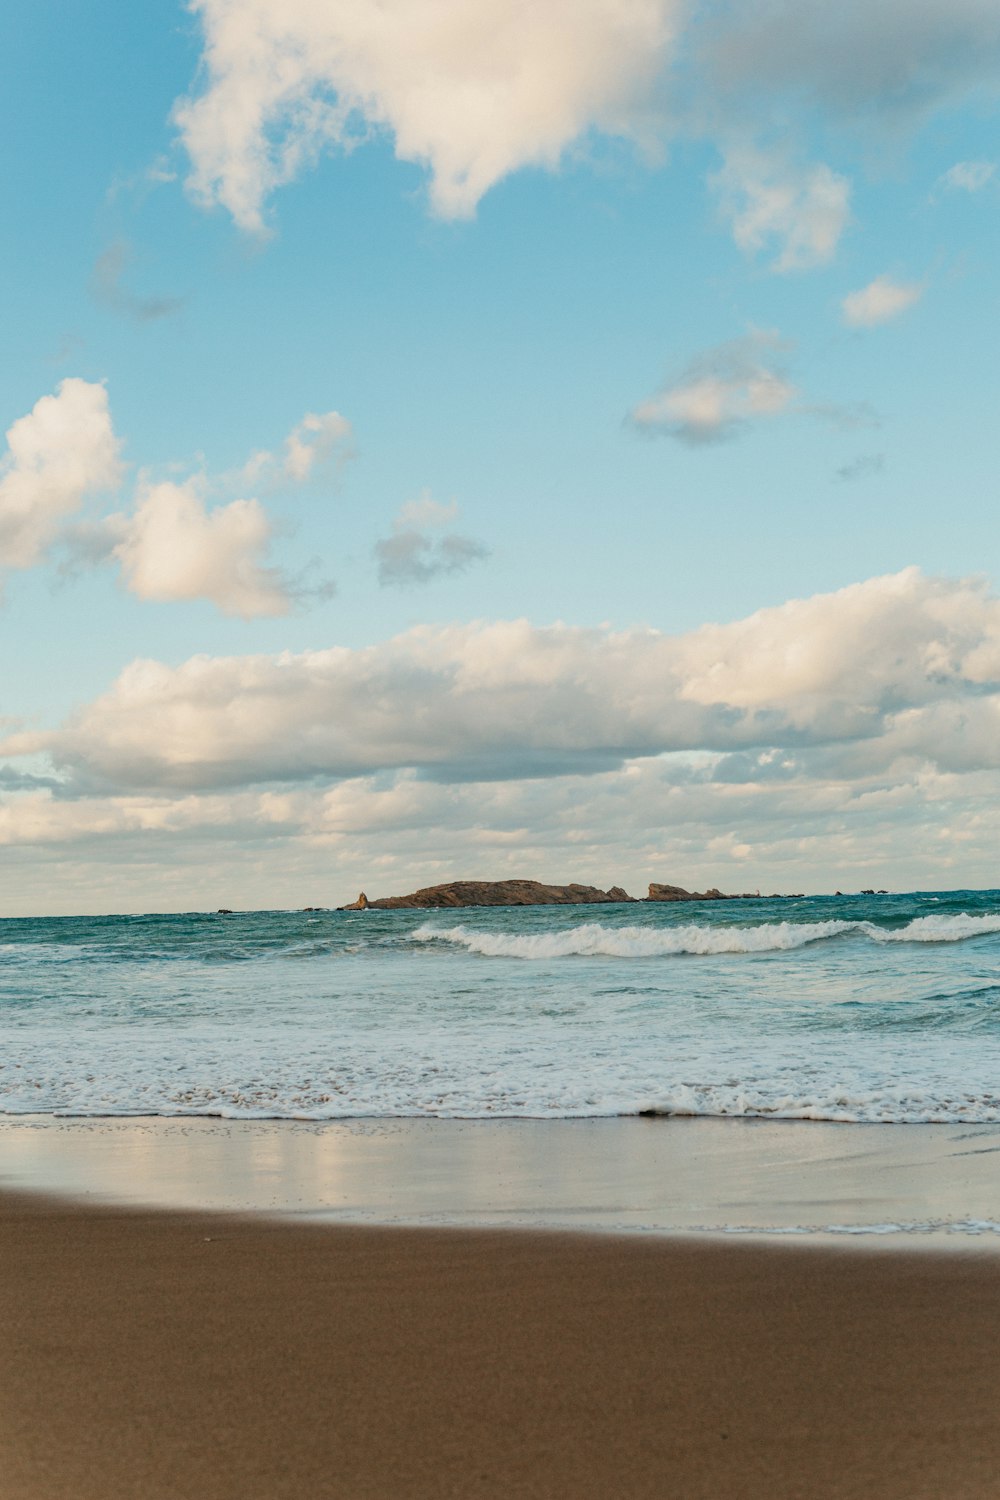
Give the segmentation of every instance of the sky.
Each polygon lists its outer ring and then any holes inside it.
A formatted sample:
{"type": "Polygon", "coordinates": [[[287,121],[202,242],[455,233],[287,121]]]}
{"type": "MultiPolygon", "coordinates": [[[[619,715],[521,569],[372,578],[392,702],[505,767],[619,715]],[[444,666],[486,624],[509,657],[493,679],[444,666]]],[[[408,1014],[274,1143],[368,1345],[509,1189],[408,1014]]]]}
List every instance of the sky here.
{"type": "Polygon", "coordinates": [[[762,892],[997,886],[1000,837],[1000,552],[996,435],[1000,421],[1000,13],[994,0],[541,0],[29,0],[11,0],[0,62],[5,231],[0,240],[0,634],[0,915],[329,905],[456,878],[578,880],[643,894],[648,881],[762,892]]]}

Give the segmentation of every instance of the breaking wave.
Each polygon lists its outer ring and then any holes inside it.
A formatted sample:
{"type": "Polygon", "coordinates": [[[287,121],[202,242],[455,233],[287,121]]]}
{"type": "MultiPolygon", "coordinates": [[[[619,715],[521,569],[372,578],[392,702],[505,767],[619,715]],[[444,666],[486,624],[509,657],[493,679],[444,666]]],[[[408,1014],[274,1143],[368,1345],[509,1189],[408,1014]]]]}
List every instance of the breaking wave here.
{"type": "Polygon", "coordinates": [[[929,943],[954,942],[989,934],[1000,932],[1000,914],[972,915],[965,912],[949,916],[931,915],[914,919],[900,929],[884,929],[861,923],[877,941],[925,942],[929,943]]]}
{"type": "Polygon", "coordinates": [[[1000,914],[973,915],[962,913],[950,916],[934,915],[918,918],[894,930],[867,921],[781,922],[745,926],[691,924],[668,928],[638,926],[612,927],[590,922],[567,930],[532,934],[490,933],[459,925],[446,928],[425,923],[410,934],[412,941],[449,943],[485,957],[509,957],[534,960],[574,956],[649,957],[681,955],[746,954],[794,950],[815,943],[852,934],[875,942],[948,943],[1000,932],[1000,914]]]}
{"type": "Polygon", "coordinates": [[[0,925],[0,1015],[0,1121],[5,1114],[210,1116],[309,1120],[403,1118],[576,1118],[648,1114],[851,1122],[1000,1123],[1000,890],[867,899],[826,897],[725,906],[404,911],[373,917],[260,912],[231,920],[197,914],[144,918],[139,926],[116,919],[55,919],[0,925]]]}

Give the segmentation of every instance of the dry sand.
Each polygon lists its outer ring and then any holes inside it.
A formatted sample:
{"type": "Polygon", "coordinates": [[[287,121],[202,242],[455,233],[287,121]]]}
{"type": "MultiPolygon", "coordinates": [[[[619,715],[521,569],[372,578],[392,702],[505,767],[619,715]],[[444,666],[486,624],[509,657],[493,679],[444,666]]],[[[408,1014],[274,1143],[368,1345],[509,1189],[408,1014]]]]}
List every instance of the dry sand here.
{"type": "Polygon", "coordinates": [[[1000,1339],[1000,1256],[981,1254],[500,1231],[322,1226],[231,1216],[122,1210],[7,1193],[0,1198],[2,1371],[0,1489],[3,1500],[366,1500],[410,1497],[707,1500],[962,1500],[1000,1495],[1000,1423],[995,1368],[1000,1339]]]}

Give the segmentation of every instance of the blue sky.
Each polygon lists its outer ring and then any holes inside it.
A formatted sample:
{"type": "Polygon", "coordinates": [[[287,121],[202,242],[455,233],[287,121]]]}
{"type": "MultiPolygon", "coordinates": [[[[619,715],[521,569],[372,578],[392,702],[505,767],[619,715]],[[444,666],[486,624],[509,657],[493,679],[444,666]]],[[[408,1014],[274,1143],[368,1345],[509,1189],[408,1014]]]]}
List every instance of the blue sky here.
{"type": "Polygon", "coordinates": [[[455,876],[517,873],[631,883],[664,878],[742,888],[994,884],[999,545],[996,510],[1000,17],[986,0],[838,7],[765,0],[702,7],[661,0],[352,3],[44,4],[15,4],[1,68],[7,222],[0,262],[6,356],[0,371],[0,428],[10,433],[0,483],[4,666],[0,689],[0,900],[7,911],[316,903],[455,876]],[[190,663],[205,659],[211,702],[190,663]]]}

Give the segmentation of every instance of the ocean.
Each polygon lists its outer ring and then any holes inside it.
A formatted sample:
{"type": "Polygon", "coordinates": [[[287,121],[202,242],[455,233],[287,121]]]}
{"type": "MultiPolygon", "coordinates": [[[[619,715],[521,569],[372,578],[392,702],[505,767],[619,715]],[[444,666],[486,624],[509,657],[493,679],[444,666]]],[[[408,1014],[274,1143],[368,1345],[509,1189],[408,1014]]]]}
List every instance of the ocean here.
{"type": "Polygon", "coordinates": [[[3,920],[0,924],[0,1113],[78,1117],[141,1115],[275,1119],[568,1118],[653,1114],[908,1123],[1000,1122],[1000,892],[957,892],[696,903],[410,911],[201,913],[3,920]]]}

